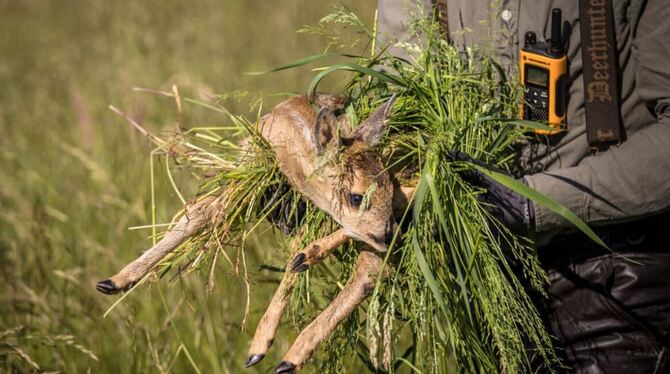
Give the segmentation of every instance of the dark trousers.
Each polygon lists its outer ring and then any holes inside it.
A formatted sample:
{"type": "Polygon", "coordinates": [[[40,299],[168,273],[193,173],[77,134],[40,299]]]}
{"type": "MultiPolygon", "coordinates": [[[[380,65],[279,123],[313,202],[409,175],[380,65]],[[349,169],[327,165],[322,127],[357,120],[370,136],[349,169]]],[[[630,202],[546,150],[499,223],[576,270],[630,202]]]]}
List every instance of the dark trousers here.
{"type": "Polygon", "coordinates": [[[540,308],[552,333],[556,339],[557,352],[562,356],[567,367],[558,371],[582,373],[670,373],[670,241],[665,241],[670,231],[670,221],[664,220],[665,232],[650,230],[650,226],[643,223],[632,226],[611,227],[598,233],[615,252],[609,252],[594,246],[584,237],[567,237],[554,241],[550,246],[540,249],[540,258],[550,277],[549,297],[540,308]]]}

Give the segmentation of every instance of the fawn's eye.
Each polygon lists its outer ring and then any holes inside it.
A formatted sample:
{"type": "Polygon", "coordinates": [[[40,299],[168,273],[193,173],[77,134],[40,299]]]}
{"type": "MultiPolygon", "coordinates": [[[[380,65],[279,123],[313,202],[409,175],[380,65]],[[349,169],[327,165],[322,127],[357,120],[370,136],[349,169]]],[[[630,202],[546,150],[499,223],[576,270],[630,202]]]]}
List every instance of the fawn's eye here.
{"type": "Polygon", "coordinates": [[[363,196],[359,194],[350,194],[349,199],[352,206],[356,208],[360,207],[363,201],[363,196]]]}

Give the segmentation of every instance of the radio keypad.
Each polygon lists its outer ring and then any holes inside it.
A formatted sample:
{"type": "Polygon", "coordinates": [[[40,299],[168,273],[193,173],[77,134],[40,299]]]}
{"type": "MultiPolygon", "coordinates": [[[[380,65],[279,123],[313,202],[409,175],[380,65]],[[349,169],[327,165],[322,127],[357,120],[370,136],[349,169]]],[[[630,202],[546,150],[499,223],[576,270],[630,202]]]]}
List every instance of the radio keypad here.
{"type": "Polygon", "coordinates": [[[530,86],[526,86],[524,97],[524,119],[536,121],[547,121],[549,118],[549,97],[547,89],[542,89],[530,86]]]}

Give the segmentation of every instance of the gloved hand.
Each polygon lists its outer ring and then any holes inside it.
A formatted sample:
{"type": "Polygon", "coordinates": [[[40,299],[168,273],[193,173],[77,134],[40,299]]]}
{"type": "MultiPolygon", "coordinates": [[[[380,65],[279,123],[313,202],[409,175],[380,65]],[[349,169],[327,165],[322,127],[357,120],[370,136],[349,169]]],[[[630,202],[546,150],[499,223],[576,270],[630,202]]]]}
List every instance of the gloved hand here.
{"type": "MultiPolygon", "coordinates": [[[[460,173],[461,177],[467,182],[474,186],[482,188],[486,191],[479,196],[480,200],[485,203],[489,213],[512,232],[524,234],[534,230],[535,222],[535,216],[532,201],[496,181],[487,175],[473,168],[460,173]]],[[[454,152],[451,160],[468,162],[498,172],[504,172],[473,158],[462,152],[454,152]]],[[[521,182],[525,183],[522,178],[521,182]]]]}

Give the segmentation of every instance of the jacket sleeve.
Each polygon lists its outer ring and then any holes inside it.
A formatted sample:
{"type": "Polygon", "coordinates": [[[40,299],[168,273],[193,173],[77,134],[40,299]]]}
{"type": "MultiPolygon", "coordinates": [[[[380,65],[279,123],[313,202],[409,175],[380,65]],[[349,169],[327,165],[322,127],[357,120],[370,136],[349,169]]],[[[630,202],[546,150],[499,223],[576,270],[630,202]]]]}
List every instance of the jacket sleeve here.
{"type": "MultiPolygon", "coordinates": [[[[640,18],[634,39],[632,53],[636,67],[635,80],[637,93],[656,117],[657,121],[630,134],[625,142],[618,147],[584,159],[577,166],[544,173],[527,176],[526,181],[530,186],[555,199],[588,223],[603,224],[632,219],[667,210],[670,206],[670,25],[670,4],[665,0],[649,0],[640,18]]],[[[540,232],[569,227],[569,223],[553,212],[535,204],[536,231],[540,232]]]]}

